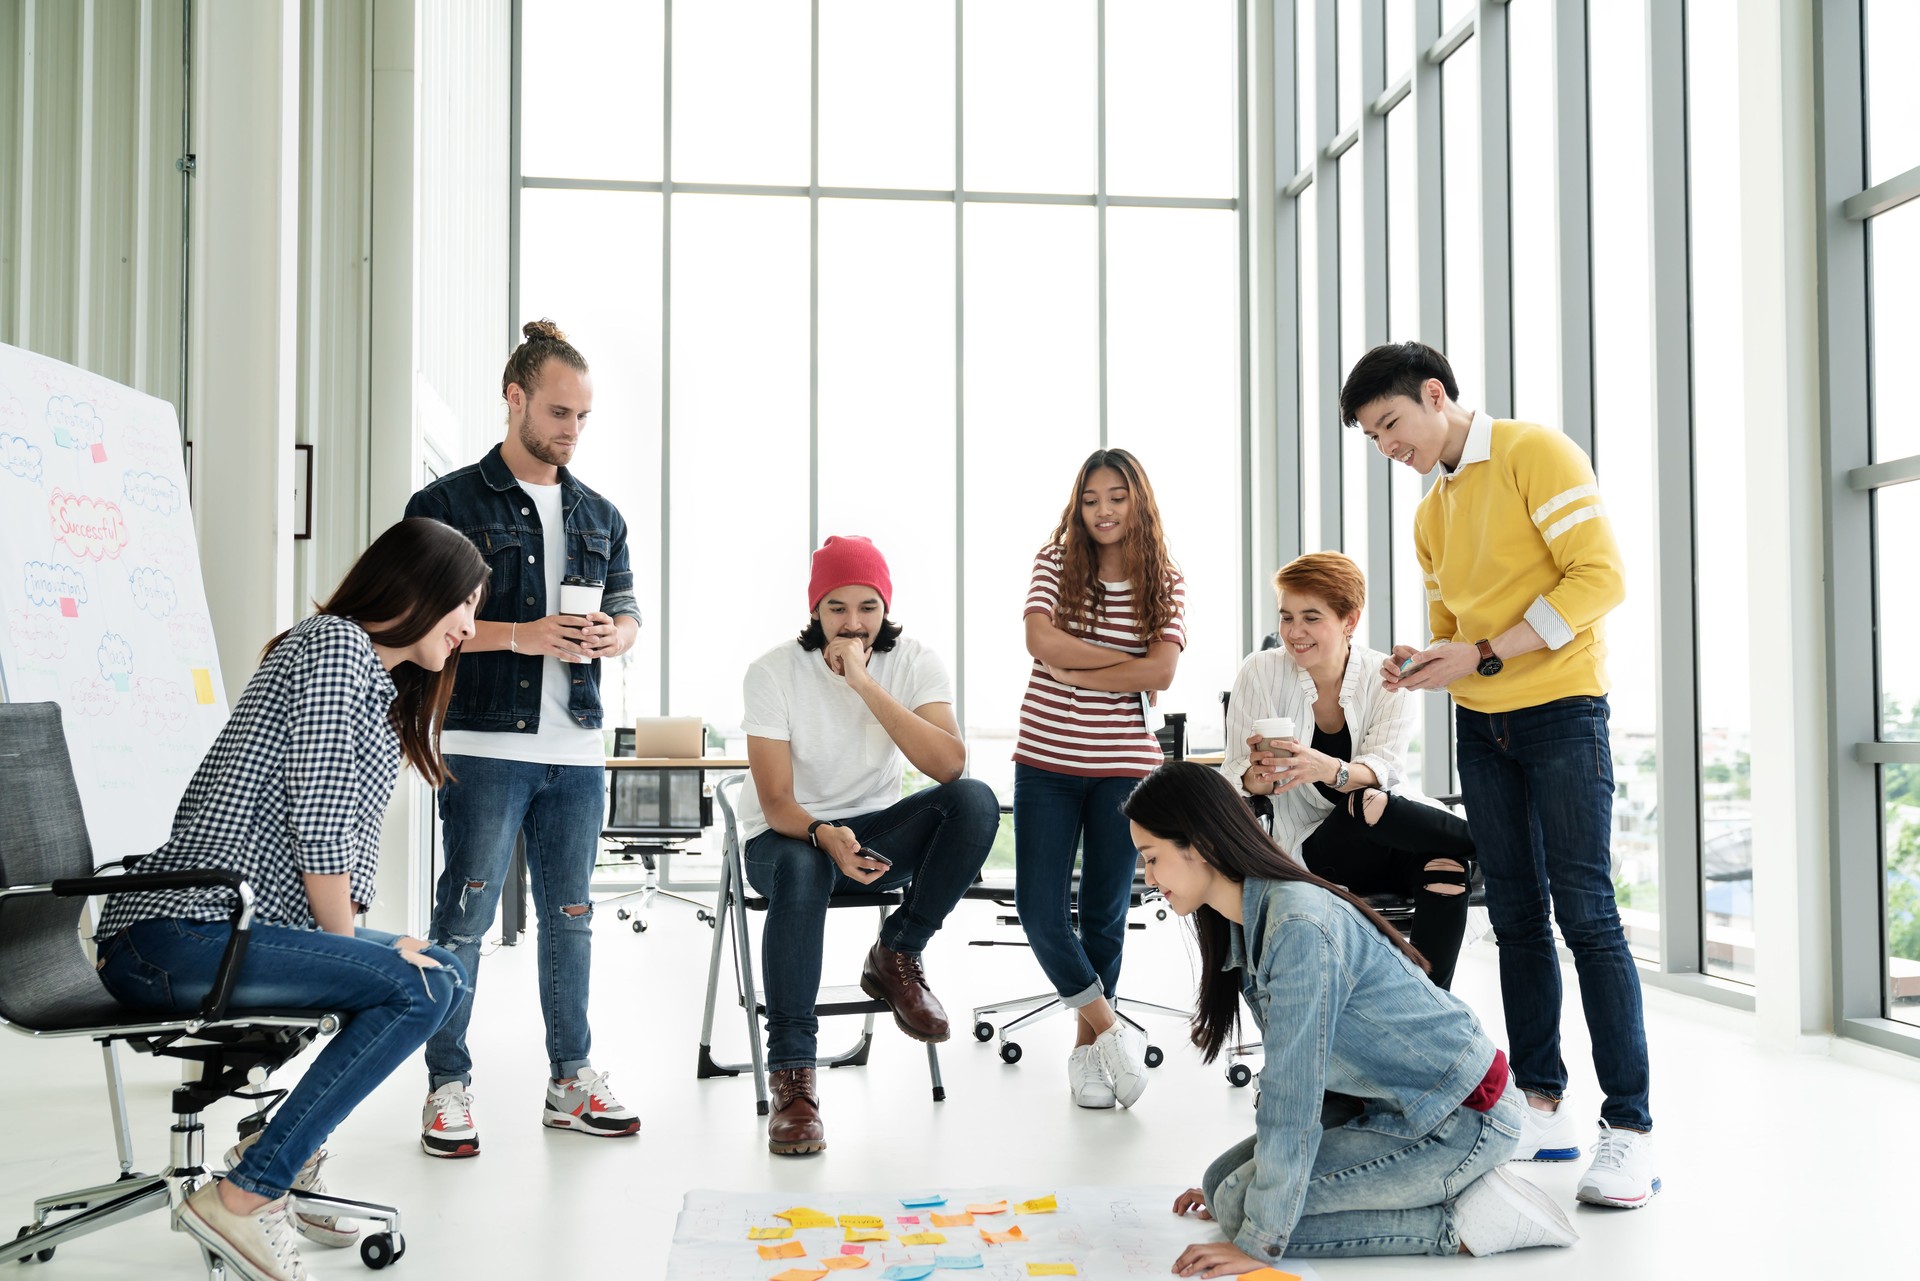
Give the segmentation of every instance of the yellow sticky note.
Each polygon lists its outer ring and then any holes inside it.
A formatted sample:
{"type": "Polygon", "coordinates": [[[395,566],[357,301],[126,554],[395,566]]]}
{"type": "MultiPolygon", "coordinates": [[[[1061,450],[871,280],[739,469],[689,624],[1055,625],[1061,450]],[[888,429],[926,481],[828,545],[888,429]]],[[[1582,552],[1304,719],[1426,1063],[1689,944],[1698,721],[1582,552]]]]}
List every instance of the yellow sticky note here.
{"type": "Polygon", "coordinates": [[[827,1271],[823,1269],[813,1269],[791,1268],[774,1275],[770,1281],[818,1281],[827,1276],[827,1271]]]}
{"type": "Polygon", "coordinates": [[[196,701],[200,705],[210,705],[216,702],[212,684],[210,669],[191,669],[196,701]]]}
{"type": "Polygon", "coordinates": [[[862,1256],[828,1256],[820,1261],[824,1267],[830,1270],[843,1270],[865,1268],[869,1266],[869,1261],[862,1256]]]}
{"type": "Polygon", "coordinates": [[[1018,1213],[1031,1214],[1053,1213],[1058,1210],[1057,1199],[1052,1193],[1042,1197],[1018,1203],[1015,1208],[1018,1213]]]}
{"type": "Polygon", "coordinates": [[[1027,1264],[1028,1276],[1078,1276],[1077,1266],[1069,1262],[1053,1262],[1047,1263],[1031,1262],[1027,1264]]]}
{"type": "Polygon", "coordinates": [[[792,1228],[797,1229],[830,1228],[836,1226],[834,1218],[817,1210],[804,1207],[795,1207],[789,1210],[777,1213],[775,1217],[787,1220],[792,1228]]]}
{"type": "Polygon", "coordinates": [[[1285,1273],[1269,1267],[1262,1267],[1250,1273],[1245,1274],[1237,1281],[1302,1281],[1297,1274],[1285,1273]]]}
{"type": "Polygon", "coordinates": [[[932,1224],[936,1227],[971,1226],[974,1221],[971,1213],[964,1212],[955,1214],[932,1213],[931,1218],[932,1224]]]}
{"type": "Polygon", "coordinates": [[[943,1233],[928,1231],[899,1236],[899,1244],[911,1246],[916,1245],[935,1245],[947,1243],[947,1238],[943,1233]]]}
{"type": "Polygon", "coordinates": [[[966,1208],[970,1214],[990,1215],[1004,1213],[1008,1207],[1005,1199],[991,1203],[979,1203],[969,1204],[966,1208]]]}
{"type": "Polygon", "coordinates": [[[774,1213],[774,1217],[791,1221],[794,1217],[805,1216],[819,1216],[821,1212],[812,1208],[801,1206],[796,1206],[784,1211],[774,1213]]]}
{"type": "Polygon", "coordinates": [[[873,1228],[847,1227],[845,1231],[845,1240],[849,1242],[872,1241],[881,1241],[889,1239],[889,1232],[883,1228],[873,1228]]]}
{"type": "Polygon", "coordinates": [[[1028,1239],[1019,1226],[1017,1225],[1006,1231],[998,1233],[981,1228],[981,1236],[988,1244],[1002,1244],[1010,1242],[1024,1241],[1028,1239]]]}
{"type": "Polygon", "coordinates": [[[760,1257],[767,1260],[803,1257],[806,1251],[802,1244],[796,1241],[790,1241],[777,1246],[764,1245],[757,1247],[760,1257]]]}
{"type": "Polygon", "coordinates": [[[861,1228],[865,1229],[878,1228],[884,1226],[884,1220],[881,1216],[869,1215],[841,1215],[838,1219],[839,1226],[846,1228],[861,1228]]]}
{"type": "Polygon", "coordinates": [[[794,1229],[790,1227],[754,1227],[749,1229],[748,1240],[783,1240],[793,1236],[794,1229]]]}

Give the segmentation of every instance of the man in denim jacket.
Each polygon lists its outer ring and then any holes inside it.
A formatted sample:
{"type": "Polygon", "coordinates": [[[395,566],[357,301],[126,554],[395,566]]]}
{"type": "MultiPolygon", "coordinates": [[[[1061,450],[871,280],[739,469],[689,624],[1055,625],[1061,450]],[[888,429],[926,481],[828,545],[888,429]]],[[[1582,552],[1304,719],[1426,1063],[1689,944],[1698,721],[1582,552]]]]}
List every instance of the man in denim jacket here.
{"type": "Polygon", "coordinates": [[[588,1005],[592,915],[588,892],[605,802],[600,660],[625,654],[636,643],[640,623],[622,518],[611,503],[576,480],[567,468],[591,410],[592,388],[586,362],[550,321],[537,321],[510,358],[501,383],[508,410],[507,437],[478,463],[452,472],[412,496],[405,514],[440,519],[470,537],[491,566],[489,589],[444,719],[443,751],[454,778],[440,791],[445,865],[436,889],[431,938],[459,958],[470,977],[461,1006],[425,1046],[430,1091],[423,1115],[422,1146],[431,1156],[464,1157],[479,1153],[466,1034],[476,994],[482,937],[494,917],[518,835],[523,832],[539,928],[537,961],[550,1073],[542,1120],[547,1126],[605,1138],[638,1134],[640,1122],[589,1064],[588,1005]],[[580,615],[561,614],[557,597],[563,577],[604,584],[600,609],[580,615]]]}

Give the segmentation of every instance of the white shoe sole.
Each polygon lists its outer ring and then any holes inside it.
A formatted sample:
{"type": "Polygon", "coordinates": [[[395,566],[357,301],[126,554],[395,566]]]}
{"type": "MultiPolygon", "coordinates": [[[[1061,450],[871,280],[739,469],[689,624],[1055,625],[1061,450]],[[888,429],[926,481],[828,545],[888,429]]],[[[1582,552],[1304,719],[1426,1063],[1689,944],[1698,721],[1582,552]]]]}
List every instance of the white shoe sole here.
{"type": "MultiPolygon", "coordinates": [[[[1485,1191],[1497,1195],[1503,1203],[1514,1210],[1524,1212],[1528,1208],[1538,1211],[1564,1239],[1542,1241],[1528,1248],[1565,1248],[1577,1243],[1581,1237],[1565,1213],[1545,1190],[1519,1176],[1504,1173],[1504,1167],[1496,1167],[1481,1178],[1485,1191]]],[[[1473,1245],[1462,1236],[1461,1243],[1473,1254],[1473,1245]]],[[[1525,1215],[1538,1226],[1541,1220],[1533,1215],[1525,1215]]],[[[1493,1251],[1493,1253],[1510,1253],[1514,1247],[1493,1251]]],[[[1490,1257],[1476,1253],[1474,1257],[1490,1257]]]]}
{"type": "Polygon", "coordinates": [[[641,1129],[640,1119],[593,1121],[582,1118],[555,1108],[548,1102],[543,1113],[542,1124],[548,1128],[574,1132],[596,1137],[626,1137],[638,1135],[641,1129]]]}
{"type": "Polygon", "coordinates": [[[1581,1187],[1576,1194],[1576,1199],[1582,1203],[1611,1208],[1628,1209],[1636,1209],[1644,1207],[1661,1191],[1661,1181],[1657,1177],[1652,1180],[1650,1191],[1642,1197],[1630,1199],[1610,1197],[1595,1189],[1581,1187]]]}

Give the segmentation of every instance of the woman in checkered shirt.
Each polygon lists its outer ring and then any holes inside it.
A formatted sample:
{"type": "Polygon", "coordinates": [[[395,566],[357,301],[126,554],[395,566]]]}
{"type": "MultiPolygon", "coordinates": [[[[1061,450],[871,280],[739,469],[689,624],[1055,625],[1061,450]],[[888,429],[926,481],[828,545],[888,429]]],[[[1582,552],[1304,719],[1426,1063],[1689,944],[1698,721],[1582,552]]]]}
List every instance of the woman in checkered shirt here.
{"type": "MultiPolygon", "coordinates": [[[[183,1205],[179,1222],[251,1281],[297,1281],[305,1276],[293,1231],[326,1245],[350,1245],[360,1230],[329,1216],[288,1215],[288,1191],[321,1191],[322,1145],[335,1126],[440,1027],[463,994],[464,975],[453,955],[417,939],[355,928],[354,918],[372,899],[382,819],[403,759],[435,787],[449,777],[439,750],[439,722],[453,688],[459,645],[474,634],[474,614],[485,592],[488,569],[469,539],[440,522],[416,517],[393,525],[361,556],[320,611],[268,642],[258,667],[183,796],[167,843],[139,863],[142,872],[218,867],[240,873],[255,893],[254,923],[231,999],[232,1008],[329,1009],[350,1014],[260,1132],[227,1153],[228,1176],[199,1188],[183,1205]]],[[[223,888],[110,895],[100,921],[100,976],[116,999],[136,1010],[177,1014],[197,1011],[211,989],[230,935],[231,894],[223,888]]]]}

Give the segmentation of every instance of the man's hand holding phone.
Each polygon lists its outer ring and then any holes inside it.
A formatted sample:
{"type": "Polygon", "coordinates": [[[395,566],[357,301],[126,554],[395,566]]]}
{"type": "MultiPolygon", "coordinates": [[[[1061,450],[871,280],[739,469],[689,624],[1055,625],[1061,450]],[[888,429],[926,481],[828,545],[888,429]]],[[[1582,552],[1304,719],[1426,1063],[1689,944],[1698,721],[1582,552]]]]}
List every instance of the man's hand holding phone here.
{"type": "Polygon", "coordinates": [[[891,868],[891,860],[875,851],[864,848],[848,826],[828,825],[818,829],[816,836],[819,847],[826,851],[838,869],[850,879],[865,886],[876,881],[891,868]]]}

